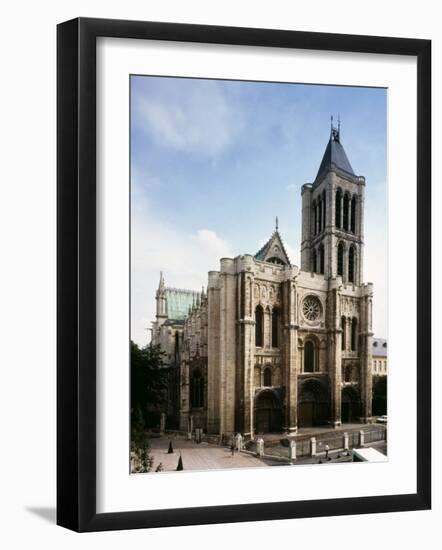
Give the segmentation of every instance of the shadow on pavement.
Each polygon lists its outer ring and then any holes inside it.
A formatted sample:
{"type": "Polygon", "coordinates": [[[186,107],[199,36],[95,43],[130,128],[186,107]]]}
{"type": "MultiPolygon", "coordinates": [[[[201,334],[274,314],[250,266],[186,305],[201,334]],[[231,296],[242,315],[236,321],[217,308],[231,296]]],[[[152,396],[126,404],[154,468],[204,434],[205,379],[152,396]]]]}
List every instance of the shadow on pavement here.
{"type": "Polygon", "coordinates": [[[32,507],[26,507],[27,511],[45,520],[50,523],[55,524],[56,522],[56,507],[42,507],[34,506],[32,507]]]}

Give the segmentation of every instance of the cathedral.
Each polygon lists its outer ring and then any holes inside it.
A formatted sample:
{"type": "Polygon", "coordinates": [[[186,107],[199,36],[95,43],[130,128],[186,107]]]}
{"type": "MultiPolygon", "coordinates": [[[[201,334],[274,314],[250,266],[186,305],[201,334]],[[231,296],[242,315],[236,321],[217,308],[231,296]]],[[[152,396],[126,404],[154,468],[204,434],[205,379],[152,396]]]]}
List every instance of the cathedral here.
{"type": "Polygon", "coordinates": [[[162,273],[156,295],[156,319],[153,323],[152,342],[161,346],[170,372],[167,409],[168,426],[187,432],[199,427],[209,434],[230,434],[237,432],[252,438],[257,434],[276,432],[296,434],[298,427],[330,425],[336,427],[348,422],[369,422],[372,415],[372,378],[371,373],[373,284],[364,282],[364,206],[365,178],[355,174],[340,140],[340,128],[332,125],[329,139],[314,182],[302,185],[302,227],[300,268],[291,264],[276,222],[275,231],[258,253],[220,259],[220,270],[208,272],[207,290],[199,292],[167,287],[162,273]]]}

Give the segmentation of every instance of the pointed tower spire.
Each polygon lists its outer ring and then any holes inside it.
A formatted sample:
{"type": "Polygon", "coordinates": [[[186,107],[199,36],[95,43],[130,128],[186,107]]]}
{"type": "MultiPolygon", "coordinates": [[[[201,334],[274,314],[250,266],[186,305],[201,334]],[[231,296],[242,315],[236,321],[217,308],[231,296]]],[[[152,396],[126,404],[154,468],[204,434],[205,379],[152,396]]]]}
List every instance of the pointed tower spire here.
{"type": "Polygon", "coordinates": [[[164,279],[162,270],[160,272],[160,279],[158,288],[156,294],[157,309],[156,316],[158,321],[162,319],[163,320],[167,318],[167,309],[166,292],[164,279]]]}
{"type": "Polygon", "coordinates": [[[338,117],[338,125],[336,128],[333,124],[333,116],[331,116],[331,132],[329,141],[326,148],[318,171],[315,180],[316,183],[320,178],[324,177],[327,172],[333,168],[336,168],[351,176],[355,176],[355,174],[340,140],[340,114],[338,117]]]}
{"type": "Polygon", "coordinates": [[[164,291],[165,285],[164,280],[163,273],[164,272],[160,271],[160,278],[158,290],[162,291],[163,289],[164,291]]]}
{"type": "Polygon", "coordinates": [[[275,223],[275,231],[278,231],[278,216],[276,216],[275,223]]]}

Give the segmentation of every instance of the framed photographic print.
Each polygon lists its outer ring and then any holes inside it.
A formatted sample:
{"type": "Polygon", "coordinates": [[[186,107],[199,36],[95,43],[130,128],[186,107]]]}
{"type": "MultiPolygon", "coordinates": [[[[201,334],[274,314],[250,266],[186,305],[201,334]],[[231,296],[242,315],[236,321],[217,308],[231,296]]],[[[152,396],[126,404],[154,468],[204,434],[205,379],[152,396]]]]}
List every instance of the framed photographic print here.
{"type": "Polygon", "coordinates": [[[431,147],[430,41],[424,40],[257,29],[79,18],[58,25],[58,524],[77,531],[91,531],[428,509],[430,505],[431,431],[430,249],[431,147]]]}

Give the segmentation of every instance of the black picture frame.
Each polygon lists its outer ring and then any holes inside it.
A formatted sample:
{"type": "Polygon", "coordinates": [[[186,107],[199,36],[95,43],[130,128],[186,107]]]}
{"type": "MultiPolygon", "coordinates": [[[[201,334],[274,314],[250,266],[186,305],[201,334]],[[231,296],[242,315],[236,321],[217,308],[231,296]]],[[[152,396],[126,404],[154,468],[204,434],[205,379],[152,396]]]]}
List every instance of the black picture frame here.
{"type": "Polygon", "coordinates": [[[419,510],[429,509],[431,505],[431,173],[431,40],[330,34],[309,32],[99,19],[80,18],[58,24],[57,33],[58,58],[57,63],[57,178],[58,182],[57,213],[58,236],[57,245],[57,347],[57,524],[78,532],[233,522],[419,510]],[[347,52],[390,54],[416,57],[417,65],[417,279],[417,493],[367,497],[217,506],[110,513],[96,513],[96,506],[96,256],[96,37],[108,37],[286,48],[347,52]]]}

